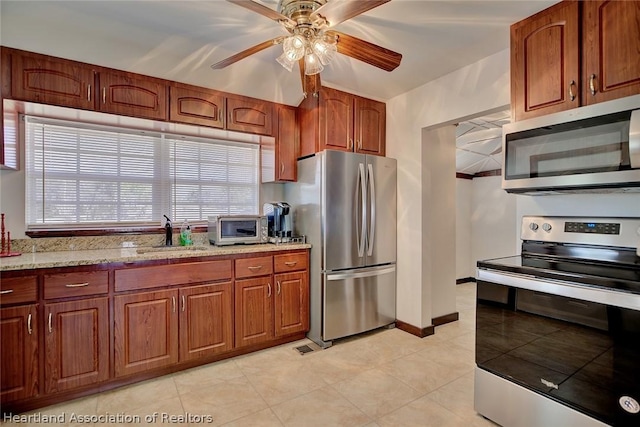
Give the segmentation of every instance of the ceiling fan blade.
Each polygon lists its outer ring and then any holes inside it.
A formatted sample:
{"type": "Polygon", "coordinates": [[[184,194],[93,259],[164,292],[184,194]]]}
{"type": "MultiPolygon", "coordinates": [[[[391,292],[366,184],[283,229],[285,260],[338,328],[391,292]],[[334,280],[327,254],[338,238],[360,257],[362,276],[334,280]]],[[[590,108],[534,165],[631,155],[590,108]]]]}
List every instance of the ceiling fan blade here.
{"type": "Polygon", "coordinates": [[[250,0],[226,0],[229,2],[245,8],[262,15],[277,22],[284,24],[285,26],[293,28],[296,24],[296,22],[283,15],[276,11],[268,7],[254,1],[250,0]]]}
{"type": "Polygon", "coordinates": [[[268,40],[238,53],[227,58],[212,65],[211,66],[212,69],[222,69],[251,55],[261,51],[274,45],[282,43],[285,38],[281,36],[270,40],[268,40]]]}
{"type": "Polygon", "coordinates": [[[391,71],[399,66],[402,58],[401,54],[346,34],[331,30],[326,33],[337,36],[337,51],[340,53],[382,69],[386,71],[391,71]]]}
{"type": "Polygon", "coordinates": [[[304,58],[299,60],[300,78],[301,76],[302,87],[305,98],[309,95],[314,95],[318,93],[321,85],[320,80],[320,73],[312,75],[305,75],[305,65],[304,58]]]}
{"type": "Polygon", "coordinates": [[[340,23],[357,16],[365,12],[390,1],[391,0],[330,0],[311,14],[311,20],[314,21],[317,16],[322,16],[327,22],[330,27],[332,27],[340,23]]]}

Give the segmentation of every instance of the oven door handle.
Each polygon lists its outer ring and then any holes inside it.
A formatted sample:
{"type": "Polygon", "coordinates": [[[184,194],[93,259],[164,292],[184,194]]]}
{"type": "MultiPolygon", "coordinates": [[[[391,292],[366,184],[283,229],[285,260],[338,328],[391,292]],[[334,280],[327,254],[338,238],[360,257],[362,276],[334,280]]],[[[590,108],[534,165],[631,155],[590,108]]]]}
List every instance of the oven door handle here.
{"type": "Polygon", "coordinates": [[[573,282],[537,277],[532,275],[508,272],[497,270],[478,268],[476,276],[478,280],[511,287],[543,292],[555,295],[560,295],[570,298],[594,302],[612,306],[625,308],[635,310],[640,310],[640,295],[632,293],[618,291],[599,288],[573,282]]]}

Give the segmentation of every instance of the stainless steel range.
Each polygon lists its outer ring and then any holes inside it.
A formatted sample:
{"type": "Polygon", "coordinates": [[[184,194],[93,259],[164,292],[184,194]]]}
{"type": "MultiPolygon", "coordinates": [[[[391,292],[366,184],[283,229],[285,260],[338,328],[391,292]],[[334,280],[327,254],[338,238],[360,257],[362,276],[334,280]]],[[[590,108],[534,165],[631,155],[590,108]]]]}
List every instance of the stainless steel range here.
{"type": "Polygon", "coordinates": [[[526,215],[521,222],[522,255],[477,262],[477,285],[475,401],[476,411],[503,426],[640,426],[640,218],[535,217],[526,215]]]}

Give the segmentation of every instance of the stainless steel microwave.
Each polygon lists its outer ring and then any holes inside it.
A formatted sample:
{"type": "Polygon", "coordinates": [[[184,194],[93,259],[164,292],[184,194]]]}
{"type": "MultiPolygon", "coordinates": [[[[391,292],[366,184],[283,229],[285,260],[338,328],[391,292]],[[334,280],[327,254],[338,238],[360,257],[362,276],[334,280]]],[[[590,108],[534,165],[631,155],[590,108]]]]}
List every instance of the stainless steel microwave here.
{"type": "Polygon", "coordinates": [[[502,188],[509,192],[531,194],[551,194],[562,192],[640,191],[640,94],[628,97],[521,121],[503,126],[503,170],[502,188]]]}
{"type": "Polygon", "coordinates": [[[268,224],[266,216],[246,215],[226,215],[222,216],[208,216],[208,236],[210,243],[219,246],[238,244],[254,244],[267,243],[269,238],[268,233],[268,224]]]}

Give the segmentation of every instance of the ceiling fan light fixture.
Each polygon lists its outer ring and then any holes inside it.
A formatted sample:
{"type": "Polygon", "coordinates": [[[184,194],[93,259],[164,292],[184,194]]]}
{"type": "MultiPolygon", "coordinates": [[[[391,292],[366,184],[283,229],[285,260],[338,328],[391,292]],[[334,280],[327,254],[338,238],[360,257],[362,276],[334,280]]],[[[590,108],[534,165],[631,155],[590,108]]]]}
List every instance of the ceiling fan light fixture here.
{"type": "Polygon", "coordinates": [[[320,61],[324,65],[328,65],[332,61],[335,56],[337,49],[335,39],[328,38],[323,36],[318,36],[313,40],[311,44],[313,52],[316,54],[320,61]]]}
{"type": "Polygon", "coordinates": [[[275,60],[290,72],[292,72],[293,66],[296,62],[295,60],[291,60],[289,56],[286,52],[284,52],[275,60]]]}
{"type": "Polygon", "coordinates": [[[323,65],[317,55],[313,51],[312,49],[308,49],[305,56],[305,75],[312,75],[320,73],[324,69],[323,65]]]}
{"type": "Polygon", "coordinates": [[[302,58],[305,54],[306,46],[306,40],[302,35],[297,34],[286,38],[283,43],[283,50],[289,60],[293,61],[297,61],[302,58]]]}

